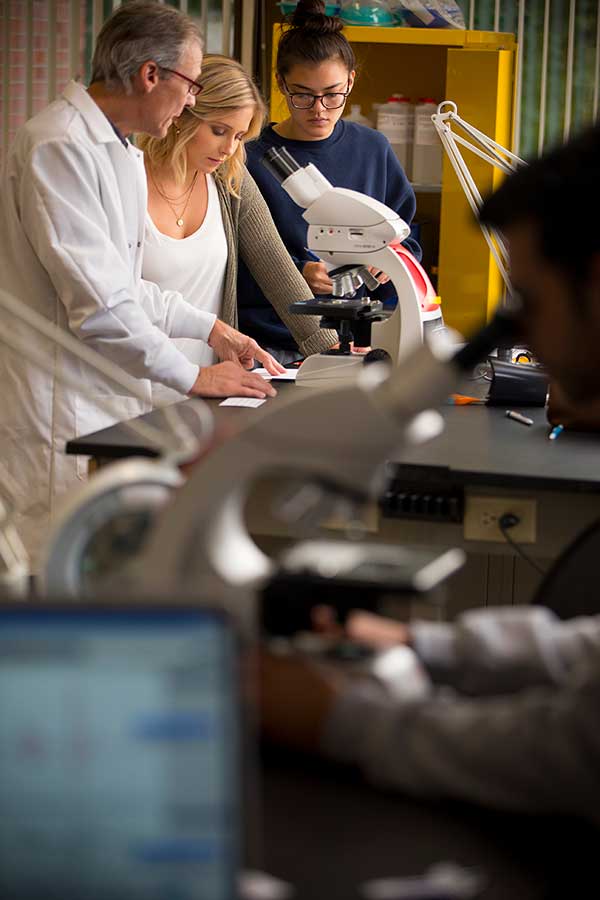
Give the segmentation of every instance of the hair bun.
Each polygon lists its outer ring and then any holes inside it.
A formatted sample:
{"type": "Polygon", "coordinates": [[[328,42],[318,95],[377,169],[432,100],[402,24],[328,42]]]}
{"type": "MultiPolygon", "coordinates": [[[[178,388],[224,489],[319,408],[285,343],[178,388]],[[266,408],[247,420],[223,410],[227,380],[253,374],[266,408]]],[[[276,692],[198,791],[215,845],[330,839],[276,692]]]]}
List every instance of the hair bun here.
{"type": "Polygon", "coordinates": [[[340,32],[343,28],[343,22],[337,17],[325,15],[325,5],[324,0],[299,0],[295,9],[289,18],[290,23],[293,28],[299,28],[319,34],[326,34],[340,32]]]}

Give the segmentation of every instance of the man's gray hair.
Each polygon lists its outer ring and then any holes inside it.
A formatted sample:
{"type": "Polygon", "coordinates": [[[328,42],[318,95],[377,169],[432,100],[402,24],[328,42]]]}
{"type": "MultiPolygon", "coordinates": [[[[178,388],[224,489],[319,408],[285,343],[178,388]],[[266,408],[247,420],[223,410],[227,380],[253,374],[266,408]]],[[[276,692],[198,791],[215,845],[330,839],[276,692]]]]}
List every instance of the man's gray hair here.
{"type": "Polygon", "coordinates": [[[202,39],[199,31],[192,19],[170,6],[153,0],[131,0],[122,4],[105,22],[97,38],[92,63],[91,81],[104,83],[109,90],[122,90],[130,94],[132,87],[132,79],[146,61],[153,60],[159,67],[176,68],[186,45],[191,41],[197,41],[202,47],[202,39]]]}

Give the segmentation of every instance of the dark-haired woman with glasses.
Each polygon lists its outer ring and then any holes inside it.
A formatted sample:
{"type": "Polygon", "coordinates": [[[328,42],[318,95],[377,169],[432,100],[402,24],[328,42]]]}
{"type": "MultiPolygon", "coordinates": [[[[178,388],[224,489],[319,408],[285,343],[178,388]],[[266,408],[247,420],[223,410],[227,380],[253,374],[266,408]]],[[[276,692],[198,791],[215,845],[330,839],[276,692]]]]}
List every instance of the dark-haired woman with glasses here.
{"type": "MultiPolygon", "coordinates": [[[[384,203],[410,224],[416,209],[414,192],[386,137],[373,129],[341,118],[355,79],[355,58],[352,48],[343,33],[341,19],[324,15],[324,0],[299,0],[288,29],[281,36],[278,48],[276,71],[278,85],[287,102],[289,116],[282,122],[265,126],[259,138],[247,145],[247,166],[261,191],[288,251],[315,295],[328,295],[333,288],[326,265],[306,251],[306,224],[301,211],[261,163],[262,156],[273,146],[286,146],[301,166],[312,162],[334,185],[362,192],[384,203]]],[[[301,356],[293,337],[266,299],[246,267],[241,263],[238,278],[238,305],[240,328],[252,336],[284,363],[301,356]]],[[[391,303],[395,300],[393,288],[382,275],[377,298],[391,303]]],[[[420,260],[422,251],[413,236],[404,242],[408,250],[420,260]]]]}

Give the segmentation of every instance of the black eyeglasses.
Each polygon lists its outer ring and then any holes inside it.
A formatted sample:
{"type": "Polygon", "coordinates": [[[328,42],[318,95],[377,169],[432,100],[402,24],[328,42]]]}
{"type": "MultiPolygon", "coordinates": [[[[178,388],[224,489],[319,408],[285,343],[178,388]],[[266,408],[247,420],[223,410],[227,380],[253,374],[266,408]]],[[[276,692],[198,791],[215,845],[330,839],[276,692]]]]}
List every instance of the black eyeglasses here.
{"type": "Polygon", "coordinates": [[[165,71],[178,76],[188,82],[188,92],[193,96],[197,96],[203,89],[203,85],[191,79],[187,76],[175,70],[166,67],[160,66],[161,71],[165,71]]]}
{"type": "Polygon", "coordinates": [[[297,109],[310,109],[314,106],[317,99],[320,99],[322,104],[325,109],[335,109],[343,106],[350,91],[348,88],[343,92],[334,92],[321,94],[317,94],[298,92],[290,92],[284,78],[281,76],[282,82],[291,102],[292,106],[297,109]]]}

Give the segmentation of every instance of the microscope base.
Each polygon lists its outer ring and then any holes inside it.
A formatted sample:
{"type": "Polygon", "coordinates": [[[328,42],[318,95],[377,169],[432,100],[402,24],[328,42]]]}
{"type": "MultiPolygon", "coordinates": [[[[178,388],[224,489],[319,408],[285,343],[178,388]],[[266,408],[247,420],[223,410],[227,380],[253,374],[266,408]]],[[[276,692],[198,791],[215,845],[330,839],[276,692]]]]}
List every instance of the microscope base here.
{"type": "Polygon", "coordinates": [[[345,384],[350,379],[357,379],[364,361],[364,354],[349,354],[331,355],[324,353],[308,357],[299,368],[296,379],[297,386],[326,389],[339,384],[345,384]]]}

